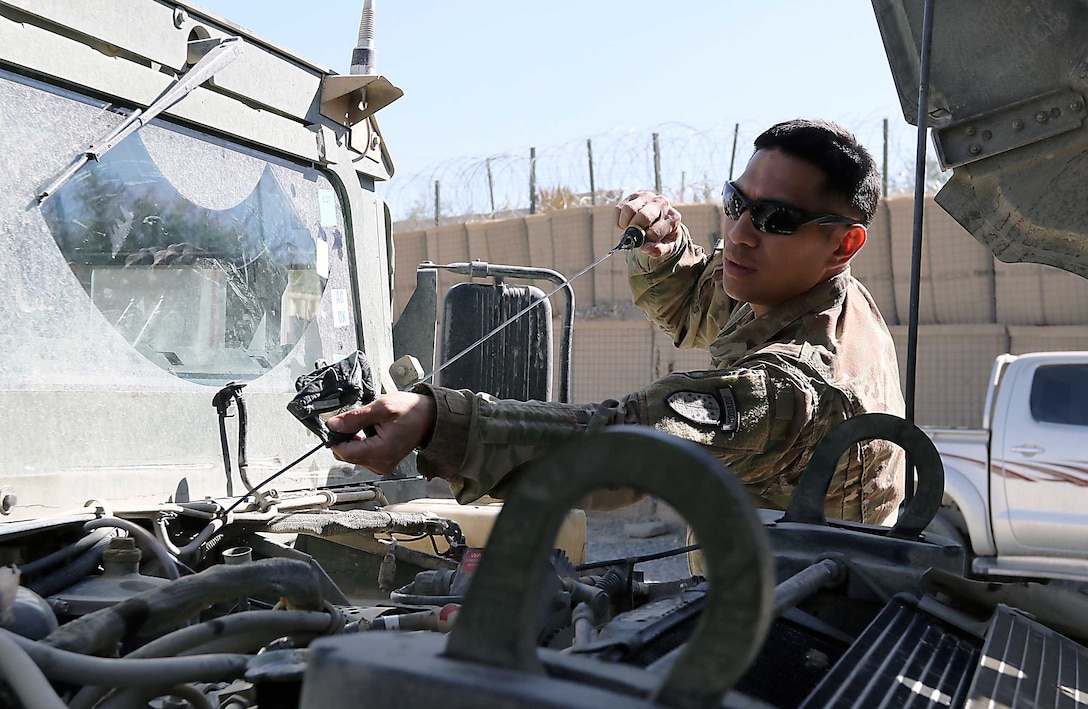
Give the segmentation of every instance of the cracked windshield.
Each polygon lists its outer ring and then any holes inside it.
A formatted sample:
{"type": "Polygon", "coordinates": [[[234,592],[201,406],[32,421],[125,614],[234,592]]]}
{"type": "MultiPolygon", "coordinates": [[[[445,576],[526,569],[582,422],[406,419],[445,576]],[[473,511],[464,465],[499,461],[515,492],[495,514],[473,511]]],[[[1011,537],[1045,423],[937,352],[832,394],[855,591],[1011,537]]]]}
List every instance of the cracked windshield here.
{"type": "Polygon", "coordinates": [[[284,359],[315,317],[329,273],[329,250],[343,250],[342,217],[331,184],[315,170],[286,166],[175,131],[151,125],[124,140],[97,161],[90,161],[41,206],[43,215],[70,268],[95,305],[119,333],[149,361],[185,380],[210,385],[254,379],[284,359]],[[303,201],[317,204],[306,219],[299,213],[303,201]]]}

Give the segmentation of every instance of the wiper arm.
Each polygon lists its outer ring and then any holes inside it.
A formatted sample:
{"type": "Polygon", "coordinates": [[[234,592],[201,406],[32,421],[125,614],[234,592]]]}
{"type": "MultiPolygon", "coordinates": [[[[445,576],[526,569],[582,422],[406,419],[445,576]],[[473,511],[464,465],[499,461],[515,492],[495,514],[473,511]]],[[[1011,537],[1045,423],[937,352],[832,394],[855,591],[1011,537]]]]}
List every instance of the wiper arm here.
{"type": "Polygon", "coordinates": [[[36,198],[39,203],[58,190],[92,159],[96,161],[130,135],[136,132],[160,113],[178,102],[238,57],[245,48],[244,42],[238,36],[218,40],[203,40],[214,44],[200,60],[145,109],[135,111],[107,135],[89,146],[66,170],[43,190],[36,198]]]}

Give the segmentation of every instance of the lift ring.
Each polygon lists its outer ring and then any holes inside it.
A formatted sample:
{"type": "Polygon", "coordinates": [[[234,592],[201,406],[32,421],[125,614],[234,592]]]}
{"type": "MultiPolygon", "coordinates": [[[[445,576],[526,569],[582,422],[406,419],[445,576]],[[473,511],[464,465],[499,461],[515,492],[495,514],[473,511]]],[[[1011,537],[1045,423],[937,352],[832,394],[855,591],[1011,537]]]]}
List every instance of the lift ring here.
{"type": "Polygon", "coordinates": [[[702,544],[709,584],[704,611],[683,655],[674,664],[655,692],[654,700],[672,706],[715,706],[753,661],[763,643],[772,618],[774,584],[773,557],[766,532],[744,487],[724,465],[696,444],[645,427],[623,426],[579,437],[526,468],[515,483],[496,522],[456,624],[448,639],[444,656],[503,668],[540,673],[544,671],[535,646],[535,625],[545,564],[565,514],[590,492],[607,487],[633,487],[664,499],[685,518],[702,544]]]}
{"type": "Polygon", "coordinates": [[[938,511],[944,494],[944,472],[939,453],[927,435],[917,427],[901,417],[880,413],[872,413],[855,416],[839,423],[816,446],[788,507],[780,521],[827,525],[824,505],[839,459],[851,447],[864,440],[883,439],[900,446],[912,460],[917,473],[917,488],[911,500],[901,512],[897,522],[887,534],[891,537],[906,539],[917,539],[938,511]]]}

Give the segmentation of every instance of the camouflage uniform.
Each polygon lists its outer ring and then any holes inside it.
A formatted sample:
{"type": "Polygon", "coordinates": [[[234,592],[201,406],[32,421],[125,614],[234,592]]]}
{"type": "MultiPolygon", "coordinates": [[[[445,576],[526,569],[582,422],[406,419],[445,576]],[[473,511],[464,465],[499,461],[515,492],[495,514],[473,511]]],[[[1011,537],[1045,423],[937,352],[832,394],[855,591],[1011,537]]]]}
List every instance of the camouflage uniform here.
{"type": "MultiPolygon", "coordinates": [[[[721,286],[722,257],[719,250],[709,257],[683,231],[678,247],[664,259],[629,251],[629,277],[635,301],[679,347],[707,347],[714,363],[710,370],[669,374],[622,399],[582,405],[498,400],[486,395],[427,386],[437,404],[437,423],[431,441],[418,457],[419,470],[427,476],[446,478],[462,504],[486,494],[501,498],[508,473],[569,437],[610,424],[646,424],[702,444],[732,469],[761,508],[785,509],[815,445],[836,423],[861,412],[904,413],[893,341],[869,293],[847,270],[757,318],[749,306],[728,299],[721,286]]],[[[873,523],[893,520],[902,497],[902,450],[886,441],[863,442],[842,457],[826,501],[828,517],[873,523]]],[[[601,492],[585,506],[614,507],[638,500],[637,492],[601,492]]]]}

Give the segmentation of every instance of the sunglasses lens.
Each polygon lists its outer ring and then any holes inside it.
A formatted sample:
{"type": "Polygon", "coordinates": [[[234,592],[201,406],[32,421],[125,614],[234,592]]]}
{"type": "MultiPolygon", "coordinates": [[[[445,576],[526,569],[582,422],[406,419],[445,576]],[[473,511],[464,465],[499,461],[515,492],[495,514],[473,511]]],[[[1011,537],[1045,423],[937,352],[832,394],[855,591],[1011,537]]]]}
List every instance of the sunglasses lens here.
{"type": "Polygon", "coordinates": [[[794,211],[786,207],[762,204],[760,210],[753,209],[753,221],[761,231],[773,234],[788,235],[795,233],[800,226],[801,216],[794,211]]]}
{"type": "Polygon", "coordinates": [[[743,213],[745,206],[743,201],[740,196],[733,187],[732,184],[727,182],[723,191],[723,206],[727,217],[731,220],[738,221],[743,213]]]}

